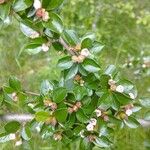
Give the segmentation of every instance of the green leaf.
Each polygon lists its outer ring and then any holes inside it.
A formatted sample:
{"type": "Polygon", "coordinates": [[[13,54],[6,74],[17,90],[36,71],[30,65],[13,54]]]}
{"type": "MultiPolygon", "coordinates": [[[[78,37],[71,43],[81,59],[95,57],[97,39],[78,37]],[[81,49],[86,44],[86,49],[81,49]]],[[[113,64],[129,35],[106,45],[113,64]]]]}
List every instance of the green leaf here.
{"type": "Polygon", "coordinates": [[[89,141],[87,138],[83,138],[85,139],[81,139],[80,145],[79,149],[82,150],[92,150],[92,149],[94,146],[94,144],[90,142],[89,141]]]}
{"type": "Polygon", "coordinates": [[[135,85],[130,81],[125,79],[120,80],[117,84],[119,84],[123,86],[124,88],[124,93],[128,94],[131,93],[133,94],[136,99],[137,95],[137,89],[135,85]]]}
{"type": "Polygon", "coordinates": [[[144,119],[148,121],[150,121],[150,111],[146,112],[144,119]]]}
{"type": "Polygon", "coordinates": [[[4,143],[12,140],[11,135],[12,134],[2,133],[0,135],[0,143],[4,143]]]}
{"type": "Polygon", "coordinates": [[[106,68],[105,73],[105,74],[110,76],[110,77],[114,78],[117,73],[116,67],[114,65],[110,65],[106,68]]]}
{"type": "Polygon", "coordinates": [[[52,10],[57,8],[62,4],[64,0],[43,0],[42,3],[44,8],[46,8],[48,10],[52,10]]]}
{"type": "Polygon", "coordinates": [[[28,8],[32,5],[33,1],[31,0],[15,0],[15,2],[13,4],[13,8],[15,12],[23,11],[24,10],[28,8]]]}
{"type": "Polygon", "coordinates": [[[14,133],[18,131],[20,127],[20,123],[16,121],[10,121],[12,122],[8,122],[4,127],[6,132],[9,133],[14,133]]]}
{"type": "Polygon", "coordinates": [[[36,112],[35,117],[35,119],[39,122],[45,122],[50,116],[48,112],[42,111],[38,111],[40,112],[36,112]]]}
{"type": "Polygon", "coordinates": [[[8,16],[10,12],[10,7],[11,7],[10,3],[6,2],[8,3],[6,3],[2,5],[1,3],[0,8],[0,19],[2,19],[4,21],[8,16]]]}
{"type": "Polygon", "coordinates": [[[86,58],[82,64],[83,67],[86,71],[91,72],[98,72],[100,69],[99,65],[93,60],[88,58],[86,58]]]}
{"type": "Polygon", "coordinates": [[[82,41],[81,46],[82,50],[84,48],[91,48],[93,42],[92,41],[90,38],[86,38],[82,41]]]}
{"type": "Polygon", "coordinates": [[[128,117],[128,120],[124,120],[124,122],[128,127],[132,128],[136,128],[140,126],[140,124],[136,119],[132,117],[128,117]]]}
{"type": "Polygon", "coordinates": [[[87,123],[87,122],[89,118],[84,114],[83,109],[82,111],[81,109],[77,111],[76,114],[77,120],[81,122],[82,123],[87,123]]]}
{"type": "Polygon", "coordinates": [[[101,106],[99,107],[105,110],[111,107],[112,103],[112,99],[110,93],[106,91],[107,92],[104,91],[102,95],[99,99],[98,102],[98,106],[101,106]]]}
{"type": "Polygon", "coordinates": [[[55,89],[53,93],[53,101],[57,103],[59,103],[64,100],[67,95],[67,90],[65,88],[61,87],[60,87],[56,89],[55,89]]]}
{"type": "Polygon", "coordinates": [[[59,59],[58,64],[58,66],[61,70],[68,69],[73,65],[73,63],[70,56],[67,56],[61,59],[59,59]]]}
{"type": "Polygon", "coordinates": [[[130,103],[132,99],[125,95],[121,93],[117,92],[113,92],[112,95],[113,93],[114,98],[120,102],[120,104],[121,104],[125,105],[130,103]]]}
{"type": "Polygon", "coordinates": [[[83,36],[81,40],[83,41],[83,40],[88,38],[92,40],[93,41],[94,41],[96,37],[95,34],[96,33],[90,32],[88,33],[87,33],[83,36]]]}
{"type": "Polygon", "coordinates": [[[20,23],[20,28],[23,34],[28,37],[31,37],[36,31],[26,25],[22,23],[20,23]]]}
{"type": "Polygon", "coordinates": [[[58,51],[63,51],[63,47],[62,44],[61,44],[58,42],[53,42],[52,44],[55,50],[58,51]]]}
{"type": "Polygon", "coordinates": [[[47,80],[46,80],[42,82],[41,86],[41,90],[40,90],[43,95],[44,93],[44,95],[48,94],[49,91],[53,90],[53,86],[52,83],[51,83],[47,80]]]}
{"type": "Polygon", "coordinates": [[[65,74],[66,72],[65,79],[66,80],[68,80],[74,78],[78,71],[78,65],[77,64],[73,64],[71,68],[67,70],[66,70],[65,74]]]}
{"type": "Polygon", "coordinates": [[[73,94],[75,95],[76,100],[81,100],[84,96],[88,94],[86,88],[82,86],[75,86],[73,90],[73,94]]]}
{"type": "Polygon", "coordinates": [[[20,81],[15,77],[13,76],[9,78],[9,83],[10,87],[17,91],[21,90],[21,85],[20,81]]]}
{"type": "Polygon", "coordinates": [[[60,103],[58,106],[58,108],[54,113],[55,116],[59,123],[60,121],[61,123],[66,121],[68,114],[67,108],[65,104],[64,103],[60,103]]]}
{"type": "Polygon", "coordinates": [[[105,46],[100,43],[96,41],[93,43],[93,47],[90,49],[90,53],[91,52],[95,54],[100,53],[104,47],[105,46]]]}
{"type": "Polygon", "coordinates": [[[26,46],[25,47],[24,49],[28,54],[33,55],[37,54],[42,51],[42,45],[40,44],[31,44],[33,43],[30,44],[26,46]]]}
{"type": "Polygon", "coordinates": [[[79,38],[77,34],[74,30],[64,30],[63,34],[63,38],[66,40],[69,45],[77,45],[79,42],[79,38]]]}
{"type": "Polygon", "coordinates": [[[102,148],[106,148],[110,146],[110,142],[106,137],[102,136],[101,138],[98,138],[98,136],[94,142],[95,145],[102,148]]]}
{"type": "Polygon", "coordinates": [[[49,14],[50,16],[50,20],[47,22],[43,22],[43,26],[46,28],[47,28],[52,31],[56,33],[61,34],[63,31],[63,23],[61,19],[57,14],[53,13],[49,14]]]}
{"type": "Polygon", "coordinates": [[[139,100],[139,101],[141,105],[147,108],[150,108],[150,98],[148,97],[144,97],[139,100]]]}
{"type": "Polygon", "coordinates": [[[23,139],[27,141],[31,139],[31,132],[29,127],[27,126],[25,127],[23,127],[21,134],[23,139]]]}

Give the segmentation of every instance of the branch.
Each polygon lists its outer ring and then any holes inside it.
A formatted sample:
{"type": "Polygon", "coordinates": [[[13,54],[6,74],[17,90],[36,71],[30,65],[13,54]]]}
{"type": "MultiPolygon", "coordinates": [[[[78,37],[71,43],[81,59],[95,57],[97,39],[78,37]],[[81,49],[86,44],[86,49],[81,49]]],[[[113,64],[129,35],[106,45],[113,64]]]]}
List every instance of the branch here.
{"type": "Polygon", "coordinates": [[[24,93],[35,96],[40,96],[40,94],[33,92],[28,91],[24,91],[24,93]]]}
{"type": "Polygon", "coordinates": [[[28,122],[34,119],[34,115],[30,114],[7,114],[3,115],[0,115],[0,122],[3,121],[1,122],[9,121],[13,121],[24,122],[28,122]]]}
{"type": "MultiPolygon", "coordinates": [[[[24,122],[28,122],[34,119],[34,115],[30,114],[7,114],[3,115],[0,115],[0,122],[3,121],[1,122],[10,121],[15,121],[24,122]]],[[[142,127],[147,128],[145,127],[150,127],[150,121],[149,121],[142,119],[138,119],[138,120],[142,127]]]]}
{"type": "Polygon", "coordinates": [[[71,49],[64,40],[60,37],[59,39],[59,43],[67,50],[70,55],[75,55],[75,52],[71,50],[71,49]]]}

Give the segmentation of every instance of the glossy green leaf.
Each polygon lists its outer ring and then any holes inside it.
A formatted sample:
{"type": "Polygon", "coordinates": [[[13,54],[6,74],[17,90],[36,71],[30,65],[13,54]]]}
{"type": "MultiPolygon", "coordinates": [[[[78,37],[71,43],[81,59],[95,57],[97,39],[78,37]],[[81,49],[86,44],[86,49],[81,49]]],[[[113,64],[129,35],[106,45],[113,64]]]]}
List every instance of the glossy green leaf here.
{"type": "Polygon", "coordinates": [[[63,109],[59,109],[55,111],[55,115],[56,119],[60,122],[65,122],[68,114],[67,109],[68,108],[61,108],[63,109]]]}
{"type": "Polygon", "coordinates": [[[35,119],[39,122],[45,122],[49,117],[50,116],[48,112],[42,111],[38,111],[40,112],[36,112],[35,117],[35,119]]]}
{"type": "Polygon", "coordinates": [[[86,88],[83,86],[75,86],[73,90],[73,94],[75,95],[76,100],[81,100],[84,96],[88,94],[86,88]]]}
{"type": "Polygon", "coordinates": [[[105,74],[111,76],[113,79],[117,73],[116,67],[114,65],[110,65],[106,68],[105,73],[105,74]]]}
{"type": "Polygon", "coordinates": [[[94,142],[95,145],[102,148],[106,148],[110,146],[110,142],[106,137],[102,136],[101,138],[98,138],[98,136],[94,142]]]}
{"type": "Polygon", "coordinates": [[[26,25],[22,23],[20,23],[20,28],[23,34],[27,36],[27,37],[31,37],[32,35],[36,33],[36,31],[26,25]]]}
{"type": "Polygon", "coordinates": [[[47,95],[49,91],[53,90],[53,84],[51,83],[47,80],[46,80],[42,82],[41,86],[40,90],[41,88],[41,93],[45,95],[46,93],[47,95]]]}
{"type": "Polygon", "coordinates": [[[32,5],[33,1],[31,0],[15,0],[15,2],[13,4],[13,8],[15,12],[23,11],[24,10],[28,8],[32,5]]]}
{"type": "Polygon", "coordinates": [[[92,49],[91,47],[90,52],[94,53],[95,54],[100,53],[103,49],[104,47],[105,46],[100,43],[96,41],[93,43],[92,49]]]}
{"type": "Polygon", "coordinates": [[[21,134],[22,138],[27,141],[31,139],[31,132],[29,127],[28,126],[24,126],[26,127],[23,127],[21,134]]]}
{"type": "Polygon", "coordinates": [[[115,98],[117,98],[115,99],[121,103],[119,104],[121,104],[125,105],[130,103],[132,99],[125,95],[121,93],[115,92],[113,92],[114,99],[115,98]]]}
{"type": "Polygon", "coordinates": [[[78,71],[78,65],[77,64],[73,64],[70,69],[67,70],[65,74],[66,74],[65,77],[66,81],[67,80],[74,78],[78,71]]]}
{"type": "Polygon", "coordinates": [[[70,56],[67,56],[61,59],[59,59],[58,64],[58,66],[61,70],[68,69],[73,65],[73,63],[70,56]]]}
{"type": "Polygon", "coordinates": [[[0,143],[4,143],[12,140],[12,135],[10,134],[5,133],[1,133],[0,136],[0,143]]]}
{"type": "Polygon", "coordinates": [[[140,124],[136,119],[132,117],[128,117],[128,120],[124,120],[124,122],[128,127],[132,128],[136,128],[140,126],[140,124]]]}
{"type": "Polygon", "coordinates": [[[52,10],[57,8],[62,4],[64,0],[43,0],[42,3],[44,8],[46,8],[48,10],[52,10]]]}
{"type": "Polygon", "coordinates": [[[98,72],[100,70],[100,66],[93,60],[88,58],[86,58],[82,64],[83,67],[86,71],[91,72],[98,72]]]}
{"type": "Polygon", "coordinates": [[[92,47],[92,43],[93,43],[91,39],[90,38],[86,38],[82,41],[81,46],[82,50],[84,48],[91,48],[92,47]]]}
{"type": "Polygon", "coordinates": [[[53,101],[57,103],[59,103],[64,100],[67,95],[67,90],[65,88],[61,87],[60,87],[56,89],[55,89],[53,93],[53,101]]]}
{"type": "Polygon", "coordinates": [[[37,54],[42,51],[42,45],[40,44],[30,44],[28,45],[24,47],[26,48],[24,48],[27,53],[31,55],[33,55],[37,54]]]}
{"type": "Polygon", "coordinates": [[[57,14],[53,13],[49,14],[50,16],[50,18],[48,22],[43,22],[44,27],[47,28],[52,31],[56,33],[61,34],[63,31],[63,23],[61,19],[57,14]]]}
{"type": "Polygon", "coordinates": [[[9,133],[13,133],[17,132],[20,128],[20,123],[16,121],[10,121],[12,122],[8,122],[4,127],[6,132],[9,133]]]}
{"type": "Polygon", "coordinates": [[[89,118],[84,114],[83,109],[82,111],[81,109],[77,111],[76,114],[77,120],[83,123],[87,123],[87,122],[89,118]]]}
{"type": "Polygon", "coordinates": [[[74,30],[64,30],[63,34],[63,38],[66,40],[69,45],[77,45],[79,42],[79,38],[77,34],[74,30]]]}

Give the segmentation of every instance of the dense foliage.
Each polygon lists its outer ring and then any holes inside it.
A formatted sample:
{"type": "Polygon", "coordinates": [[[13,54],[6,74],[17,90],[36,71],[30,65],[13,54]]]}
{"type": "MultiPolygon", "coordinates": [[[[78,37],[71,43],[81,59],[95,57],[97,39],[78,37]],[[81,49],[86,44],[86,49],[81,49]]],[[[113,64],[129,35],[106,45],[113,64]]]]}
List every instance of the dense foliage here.
{"type": "Polygon", "coordinates": [[[29,112],[35,114],[35,118],[32,122],[21,126],[21,124],[15,121],[7,123],[5,126],[5,132],[1,136],[1,140],[2,142],[14,139],[16,143],[23,140],[30,140],[31,136],[31,131],[36,127],[44,139],[52,137],[53,138],[52,142],[61,141],[66,145],[76,139],[81,138],[81,149],[87,149],[95,145],[101,147],[108,147],[112,144],[113,138],[113,132],[119,128],[125,125],[129,126],[131,128],[136,128],[139,124],[133,112],[140,110],[141,108],[134,99],[137,97],[137,91],[134,85],[129,81],[121,78],[114,65],[109,65],[106,69],[102,69],[97,60],[98,55],[104,47],[100,42],[96,41],[95,35],[91,32],[79,37],[77,31],[65,29],[63,22],[58,14],[59,10],[58,8],[61,4],[60,1],[43,1],[42,6],[28,1],[22,1],[18,0],[13,3],[6,2],[1,5],[2,9],[1,18],[4,22],[13,15],[19,22],[21,31],[29,38],[26,45],[22,50],[27,52],[31,55],[34,55],[43,51],[47,52],[51,46],[63,57],[59,59],[58,66],[61,71],[61,76],[59,81],[49,81],[47,80],[42,83],[40,94],[33,97],[27,96],[29,93],[23,88],[18,80],[14,77],[10,78],[8,86],[2,88],[1,106],[10,107],[19,103],[29,112]]]}

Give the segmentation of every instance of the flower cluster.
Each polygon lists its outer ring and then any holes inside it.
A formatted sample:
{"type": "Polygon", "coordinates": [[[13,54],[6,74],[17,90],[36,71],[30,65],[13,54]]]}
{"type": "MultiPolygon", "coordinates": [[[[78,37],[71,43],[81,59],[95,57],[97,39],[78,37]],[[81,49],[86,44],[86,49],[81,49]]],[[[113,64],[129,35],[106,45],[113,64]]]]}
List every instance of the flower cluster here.
{"type": "Polygon", "coordinates": [[[89,50],[87,48],[83,48],[85,49],[82,49],[78,56],[76,55],[72,56],[72,60],[73,62],[82,63],[86,57],[88,57],[90,54],[89,50]]]}

